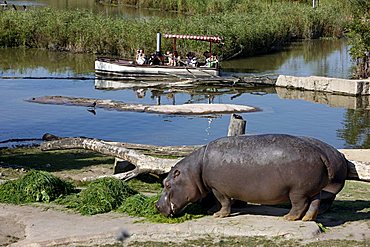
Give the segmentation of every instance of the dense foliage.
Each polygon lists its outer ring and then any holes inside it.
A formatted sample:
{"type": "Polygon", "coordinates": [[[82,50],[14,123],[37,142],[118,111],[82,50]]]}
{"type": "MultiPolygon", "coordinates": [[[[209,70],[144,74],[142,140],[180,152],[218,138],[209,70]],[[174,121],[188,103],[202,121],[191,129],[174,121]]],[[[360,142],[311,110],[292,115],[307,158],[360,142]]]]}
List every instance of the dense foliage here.
{"type": "MultiPolygon", "coordinates": [[[[31,9],[27,11],[4,11],[0,16],[0,46],[21,46],[103,54],[119,55],[125,57],[132,57],[139,47],[143,48],[148,52],[155,50],[156,32],[169,33],[180,33],[210,35],[218,35],[224,38],[223,46],[215,47],[215,51],[224,58],[228,58],[266,52],[279,48],[293,39],[308,38],[315,38],[323,36],[341,36],[345,23],[344,17],[346,9],[336,1],[322,5],[314,10],[310,5],[287,2],[270,3],[255,1],[191,1],[181,1],[181,2],[208,3],[213,2],[207,5],[208,12],[213,14],[203,14],[200,6],[196,15],[180,15],[176,19],[155,17],[147,19],[126,19],[112,18],[82,10],[64,11],[43,8],[31,9]]],[[[209,48],[207,43],[187,41],[186,42],[178,41],[178,49],[181,55],[190,50],[202,52],[209,48]]],[[[171,41],[163,41],[163,50],[171,49],[171,41]]]]}
{"type": "MultiPolygon", "coordinates": [[[[261,6],[268,6],[276,4],[303,4],[308,6],[312,6],[312,0],[221,0],[223,1],[217,0],[99,0],[100,3],[111,4],[122,4],[134,6],[138,8],[145,8],[158,9],[166,11],[174,11],[182,13],[191,14],[213,14],[223,12],[227,12],[242,11],[246,9],[252,10],[261,6]]],[[[338,3],[338,1],[334,0],[320,0],[320,7],[322,5],[333,4],[333,2],[338,3]]],[[[319,5],[319,1],[317,0],[315,5],[319,5]]]]}
{"type": "Polygon", "coordinates": [[[366,0],[353,0],[353,18],[349,25],[349,31],[348,35],[351,46],[350,53],[352,57],[357,63],[357,68],[356,72],[355,77],[364,78],[370,77],[370,1],[366,0]]]}
{"type": "Polygon", "coordinates": [[[55,176],[47,172],[41,171],[32,170],[24,176],[18,179],[8,181],[4,184],[0,184],[0,202],[7,203],[19,204],[23,203],[40,202],[49,202],[54,200],[64,195],[71,193],[74,189],[72,184],[62,180],[55,176]]]}

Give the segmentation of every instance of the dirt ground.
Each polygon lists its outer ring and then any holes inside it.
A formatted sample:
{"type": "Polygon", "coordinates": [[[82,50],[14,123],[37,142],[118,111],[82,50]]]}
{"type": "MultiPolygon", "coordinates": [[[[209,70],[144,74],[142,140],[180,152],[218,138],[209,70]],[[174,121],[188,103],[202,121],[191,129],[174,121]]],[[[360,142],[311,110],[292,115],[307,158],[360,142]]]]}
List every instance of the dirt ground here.
{"type": "MultiPolygon", "coordinates": [[[[360,220],[350,220],[344,223],[339,223],[333,218],[323,216],[320,220],[325,226],[325,231],[315,222],[306,222],[298,221],[292,222],[286,221],[281,217],[287,213],[287,209],[256,205],[249,205],[242,209],[235,209],[231,217],[220,219],[209,216],[199,219],[177,224],[156,224],[143,221],[137,218],[130,217],[115,213],[110,213],[91,216],[84,216],[63,210],[54,206],[42,204],[29,206],[19,206],[0,204],[0,246],[90,246],[113,245],[118,246],[127,245],[134,241],[155,241],[162,242],[175,241],[205,237],[248,237],[253,236],[280,237],[287,239],[295,239],[305,242],[334,239],[365,241],[370,244],[370,212],[365,212],[360,220]]],[[[353,160],[370,162],[370,150],[343,150],[346,156],[353,160]]],[[[101,169],[93,168],[87,172],[97,176],[96,172],[107,173],[101,169]]],[[[85,177],[90,175],[85,173],[83,174],[59,174],[64,176],[85,177]]]]}

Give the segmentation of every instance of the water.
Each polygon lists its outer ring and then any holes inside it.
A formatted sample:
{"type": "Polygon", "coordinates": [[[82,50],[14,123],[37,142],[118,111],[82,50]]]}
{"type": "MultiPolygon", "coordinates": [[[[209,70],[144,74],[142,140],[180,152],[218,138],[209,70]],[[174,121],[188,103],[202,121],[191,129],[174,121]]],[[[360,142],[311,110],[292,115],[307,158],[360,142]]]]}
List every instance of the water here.
{"type": "Polygon", "coordinates": [[[276,53],[228,61],[223,63],[223,68],[230,73],[235,74],[246,73],[269,74],[280,75],[278,74],[301,76],[312,76],[310,75],[324,76],[340,78],[349,78],[351,75],[353,67],[349,53],[349,46],[345,45],[345,40],[311,40],[309,41],[297,42],[288,47],[284,50],[276,53]]]}
{"type": "MultiPolygon", "coordinates": [[[[164,145],[181,145],[202,144],[226,135],[230,115],[216,115],[199,117],[110,111],[98,109],[95,116],[84,107],[45,105],[26,102],[25,99],[39,96],[56,95],[118,100],[129,103],[138,103],[155,104],[160,100],[161,104],[202,103],[208,102],[241,104],[259,107],[263,110],[259,112],[241,114],[247,121],[247,134],[274,133],[283,133],[312,136],[327,142],[338,148],[349,147],[370,147],[370,114],[369,97],[354,97],[336,96],[312,92],[295,91],[265,87],[252,88],[243,90],[234,88],[199,88],[194,91],[147,90],[144,97],[138,99],[136,90],[131,89],[121,90],[96,90],[93,67],[94,56],[90,55],[72,54],[29,49],[0,49],[0,141],[15,138],[39,138],[46,132],[62,136],[85,136],[118,141],[164,145]],[[29,79],[43,76],[50,79],[29,79]]],[[[224,62],[225,74],[261,75],[266,74],[320,75],[342,77],[349,77],[351,73],[351,62],[345,52],[348,48],[343,41],[322,41],[321,46],[326,48],[310,56],[313,45],[320,46],[320,41],[296,45],[282,52],[251,58],[224,62]]]]}

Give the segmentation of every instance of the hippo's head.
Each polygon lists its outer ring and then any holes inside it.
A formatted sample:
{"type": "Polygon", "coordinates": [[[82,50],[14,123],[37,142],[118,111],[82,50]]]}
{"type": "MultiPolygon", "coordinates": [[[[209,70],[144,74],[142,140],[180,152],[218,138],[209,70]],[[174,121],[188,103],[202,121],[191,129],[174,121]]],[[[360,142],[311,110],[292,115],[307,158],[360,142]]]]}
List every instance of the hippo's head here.
{"type": "Polygon", "coordinates": [[[168,176],[164,179],[163,183],[164,187],[162,194],[160,198],[156,204],[156,207],[160,213],[166,216],[173,216],[181,212],[183,208],[191,202],[197,202],[201,197],[201,193],[197,185],[198,183],[192,179],[193,177],[188,171],[180,169],[174,167],[170,172],[168,176]]]}

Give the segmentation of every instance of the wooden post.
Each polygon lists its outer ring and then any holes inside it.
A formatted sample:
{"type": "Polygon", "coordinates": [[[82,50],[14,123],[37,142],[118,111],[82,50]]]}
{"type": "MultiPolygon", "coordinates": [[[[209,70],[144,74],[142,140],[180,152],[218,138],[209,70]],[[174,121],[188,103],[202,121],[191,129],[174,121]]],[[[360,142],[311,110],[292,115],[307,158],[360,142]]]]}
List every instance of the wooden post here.
{"type": "Polygon", "coordinates": [[[228,136],[234,136],[243,135],[245,134],[246,126],[246,122],[247,121],[243,120],[242,116],[235,114],[231,114],[230,123],[229,122],[228,132],[228,136]]]}

